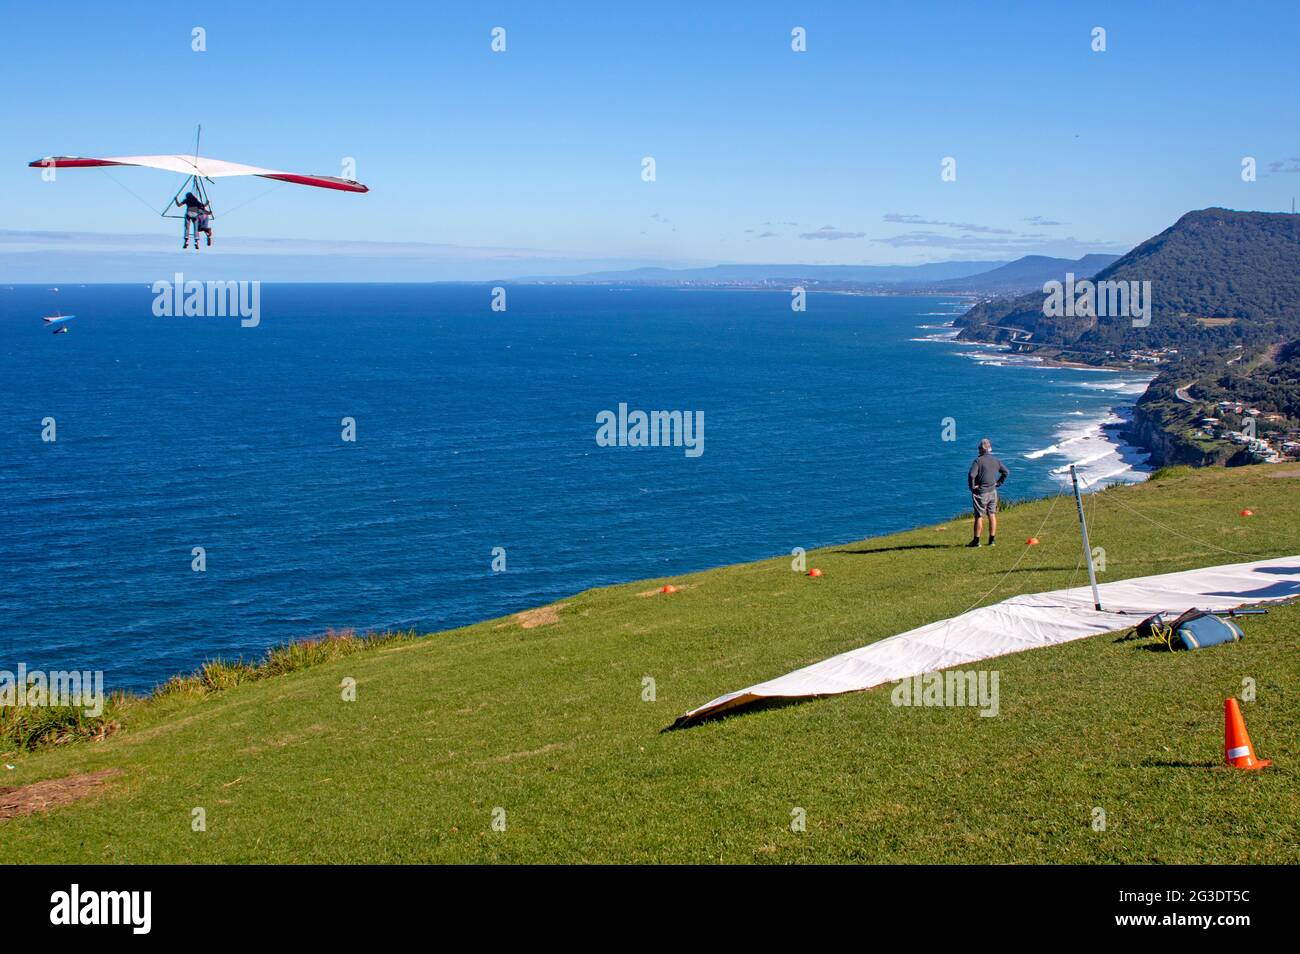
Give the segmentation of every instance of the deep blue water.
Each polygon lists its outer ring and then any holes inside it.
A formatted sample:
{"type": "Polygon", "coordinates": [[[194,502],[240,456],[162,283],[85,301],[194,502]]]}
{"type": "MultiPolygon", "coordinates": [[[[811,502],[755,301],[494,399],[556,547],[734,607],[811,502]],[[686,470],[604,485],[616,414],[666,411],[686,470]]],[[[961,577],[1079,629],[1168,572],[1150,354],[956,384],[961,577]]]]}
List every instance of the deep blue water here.
{"type": "Polygon", "coordinates": [[[988,435],[1012,471],[1009,496],[1052,494],[1060,485],[1050,471],[1081,458],[1097,478],[1126,470],[1095,425],[1140,385],[1114,374],[986,364],[950,342],[919,341],[960,307],[956,299],[811,295],[807,313],[792,313],[787,293],[510,286],[507,312],[492,312],[486,286],[265,286],[260,327],[243,329],[235,318],[154,318],[152,291],[142,286],[0,287],[0,667],[103,669],[110,687],[145,688],[214,655],[255,656],[270,644],[335,628],[444,628],[517,611],[593,586],[676,573],[841,542],[946,518],[968,506],[964,474],[978,438],[988,435]],[[596,445],[596,414],[624,402],[634,409],[704,411],[704,454],[690,459],[681,448],[603,448],[596,445]],[[77,314],[71,334],[52,336],[39,319],[57,309],[77,314]],[[505,547],[508,572],[491,572],[492,548],[505,547]],[[356,443],[339,438],[344,416],[357,419],[356,443]],[[190,570],[194,546],[207,549],[206,573],[190,570]],[[45,417],[57,422],[57,442],[40,439],[45,417]],[[946,417],[956,419],[957,441],[941,440],[946,417]]]}

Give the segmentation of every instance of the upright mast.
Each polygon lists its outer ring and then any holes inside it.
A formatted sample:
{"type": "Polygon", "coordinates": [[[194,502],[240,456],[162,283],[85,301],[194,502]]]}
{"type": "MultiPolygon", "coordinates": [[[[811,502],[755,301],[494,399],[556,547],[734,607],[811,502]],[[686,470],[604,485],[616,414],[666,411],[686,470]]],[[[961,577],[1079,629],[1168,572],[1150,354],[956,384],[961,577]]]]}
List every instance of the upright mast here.
{"type": "Polygon", "coordinates": [[[191,178],[196,188],[196,193],[201,200],[207,205],[208,199],[202,183],[197,164],[199,156],[202,129],[201,124],[198,124],[196,132],[196,140],[194,161],[195,171],[195,175],[191,178]]]}
{"type": "Polygon", "coordinates": [[[1088,573],[1094,601],[1094,608],[1097,612],[1102,610],[1096,578],[1082,501],[1080,494],[1077,475],[1073,463],[1069,467],[1080,524],[1083,550],[1088,569],[1088,573]]]}

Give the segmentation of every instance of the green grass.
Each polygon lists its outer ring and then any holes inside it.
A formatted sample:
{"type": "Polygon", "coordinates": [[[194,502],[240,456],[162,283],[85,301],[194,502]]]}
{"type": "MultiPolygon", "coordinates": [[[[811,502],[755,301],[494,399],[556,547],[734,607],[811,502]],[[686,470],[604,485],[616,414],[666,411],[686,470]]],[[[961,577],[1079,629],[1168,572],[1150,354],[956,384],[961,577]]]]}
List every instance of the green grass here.
{"type": "Polygon", "coordinates": [[[36,705],[18,706],[0,705],[0,755],[9,756],[5,749],[32,750],[87,739],[101,738],[117,730],[118,724],[112,711],[121,700],[114,696],[102,714],[87,716],[85,708],[36,705]]]}
{"type": "MultiPolygon", "coordinates": [[[[1027,502],[1004,514],[997,550],[965,550],[969,524],[962,520],[808,554],[820,580],[792,573],[788,556],[676,578],[677,594],[640,596],[668,579],[590,591],[562,601],[558,622],[525,630],[510,617],[432,636],[380,645],[218,691],[171,692],[121,712],[122,729],[106,739],[10,755],[0,786],[110,768],[122,771],[98,797],[42,814],[0,821],[6,859],[11,862],[904,862],[1226,863],[1297,862],[1300,607],[1285,607],[1246,622],[1247,641],[1192,653],[1157,653],[1109,635],[989,661],[1001,674],[1001,715],[982,719],[975,709],[894,708],[888,688],[744,714],[680,731],[662,732],[681,712],[719,695],[914,626],[961,612],[992,588],[988,601],[1082,582],[1073,501],[1027,502]],[[1276,765],[1258,774],[1222,769],[1222,704],[1253,678],[1258,700],[1243,707],[1258,752],[1276,765]],[[195,807],[206,809],[207,832],[190,830],[195,807]],[[806,810],[807,831],[789,830],[794,808],[806,810]],[[356,702],[340,698],[345,676],[357,680],[356,702]],[[646,676],[656,680],[657,702],[642,701],[646,676]],[[1042,539],[1009,574],[1030,534],[1042,539]],[[1106,811],[1106,831],[1092,830],[1093,808],[1106,811]],[[496,807],[506,810],[506,831],[491,828],[496,807]]],[[[1300,552],[1300,480],[1274,478],[1258,468],[1204,471],[1168,470],[1146,486],[1109,489],[1091,501],[1093,543],[1106,549],[1106,580],[1300,552]],[[1120,503],[1197,540],[1253,556],[1234,556],[1155,529],[1120,503]]]]}
{"type": "Polygon", "coordinates": [[[330,631],[318,637],[306,638],[270,648],[259,662],[217,658],[206,661],[192,674],[174,676],[147,697],[120,692],[108,693],[102,713],[90,717],[82,707],[0,706],[0,754],[7,755],[87,739],[101,740],[121,727],[122,720],[130,720],[132,712],[171,697],[194,697],[227,690],[242,684],[282,675],[378,647],[419,638],[414,631],[356,634],[351,630],[340,632],[330,631]]]}

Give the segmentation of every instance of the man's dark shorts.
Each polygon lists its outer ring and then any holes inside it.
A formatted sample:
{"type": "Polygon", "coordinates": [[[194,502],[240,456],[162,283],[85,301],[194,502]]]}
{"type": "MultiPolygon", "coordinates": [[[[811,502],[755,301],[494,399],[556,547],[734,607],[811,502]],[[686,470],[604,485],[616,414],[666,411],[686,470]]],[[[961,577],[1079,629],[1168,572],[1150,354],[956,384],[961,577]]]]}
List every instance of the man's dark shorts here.
{"type": "Polygon", "coordinates": [[[975,517],[987,517],[997,513],[998,497],[996,488],[982,488],[972,493],[972,499],[975,517]]]}

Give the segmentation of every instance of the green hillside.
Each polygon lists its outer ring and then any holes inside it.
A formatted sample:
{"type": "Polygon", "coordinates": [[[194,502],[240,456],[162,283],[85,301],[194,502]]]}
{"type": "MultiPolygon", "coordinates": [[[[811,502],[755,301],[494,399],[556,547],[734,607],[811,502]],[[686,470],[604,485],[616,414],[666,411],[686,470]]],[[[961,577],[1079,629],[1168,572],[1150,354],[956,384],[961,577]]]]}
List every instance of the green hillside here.
{"type": "MultiPolygon", "coordinates": [[[[122,729],[108,738],[4,755],[0,832],[8,862],[1091,862],[1300,862],[1295,818],[1300,816],[1300,607],[1285,607],[1248,621],[1245,643],[1174,655],[1109,635],[987,662],[1001,673],[1000,716],[982,719],[975,709],[893,708],[889,688],[758,711],[678,731],[663,731],[683,711],[726,692],[989,600],[1080,583],[1078,530],[1070,498],[1017,505],[1003,515],[998,549],[968,550],[965,519],[808,554],[819,580],[792,572],[788,556],[675,578],[679,592],[663,596],[656,580],[584,592],[528,617],[499,619],[413,641],[394,642],[301,670],[194,697],[179,693],[121,709],[122,729]],[[1275,767],[1255,774],[1222,769],[1222,705],[1249,677],[1258,697],[1243,707],[1256,747],[1275,767]],[[46,812],[14,814],[32,784],[70,800],[46,812]],[[356,679],[356,702],[342,701],[340,682],[356,679]],[[790,830],[796,809],[806,812],[806,832],[790,830]],[[206,831],[191,830],[196,807],[206,813],[206,831]],[[1105,811],[1105,831],[1094,830],[1095,809],[1105,811]],[[492,829],[497,808],[504,810],[505,831],[492,829]]],[[[1300,552],[1300,467],[1172,472],[1142,486],[1110,489],[1090,498],[1093,543],[1106,549],[1106,580],[1300,552]]]]}
{"type": "Polygon", "coordinates": [[[1210,209],[1189,212],[1169,228],[1146,241],[1094,276],[1096,281],[1150,281],[1153,305],[1150,326],[1134,328],[1128,318],[1045,317],[1043,292],[978,304],[957,321],[966,340],[1005,341],[1029,333],[1027,350],[1058,349],[1078,359],[1102,362],[1106,351],[1120,353],[1130,349],[1177,348],[1186,355],[1221,353],[1232,347],[1269,344],[1300,336],[1300,215],[1210,209]]]}

